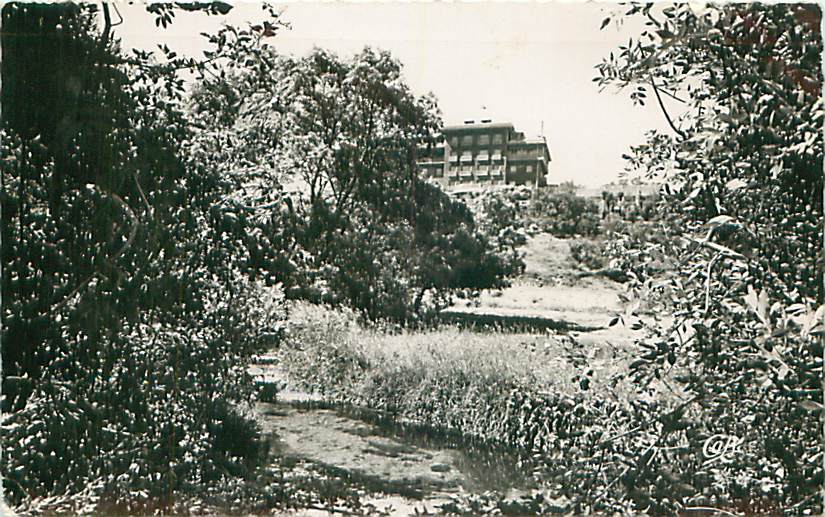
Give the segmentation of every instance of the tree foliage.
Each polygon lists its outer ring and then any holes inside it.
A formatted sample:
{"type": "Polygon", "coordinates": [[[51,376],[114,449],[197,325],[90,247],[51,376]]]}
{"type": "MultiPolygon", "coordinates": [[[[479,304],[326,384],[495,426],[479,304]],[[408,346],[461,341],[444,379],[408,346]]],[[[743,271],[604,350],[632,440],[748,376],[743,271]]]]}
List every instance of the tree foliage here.
{"type": "MultiPolygon", "coordinates": [[[[254,391],[244,367],[250,354],[278,338],[279,294],[251,275],[253,252],[248,242],[228,238],[225,219],[215,212],[232,193],[223,169],[213,162],[200,163],[192,152],[197,136],[184,110],[182,79],[144,54],[126,54],[99,24],[96,6],[11,4],[3,5],[3,130],[2,147],[3,336],[3,479],[6,496],[34,511],[124,510],[169,508],[178,498],[204,494],[219,481],[246,475],[265,457],[266,448],[253,421],[241,414],[254,391]]],[[[254,232],[253,220],[238,220],[237,233],[254,232]]]]}
{"type": "Polygon", "coordinates": [[[648,142],[632,149],[631,166],[662,179],[666,185],[663,206],[669,242],[638,242],[636,252],[641,256],[663,253],[678,260],[674,277],[660,283],[643,267],[634,267],[635,290],[662,293],[675,317],[671,326],[650,325],[632,370],[643,387],[671,382],[680,401],[671,408],[654,407],[649,420],[640,426],[653,434],[647,450],[655,453],[643,463],[628,467],[622,480],[638,507],[671,512],[693,506],[712,506],[749,512],[781,511],[821,513],[822,453],[822,308],[822,227],[823,193],[820,7],[806,4],[736,4],[723,6],[683,4],[671,6],[631,5],[618,18],[639,17],[647,28],[599,65],[599,85],[632,89],[631,97],[640,104],[653,94],[674,134],[652,132],[648,142]],[[730,461],[701,463],[678,452],[684,446],[701,458],[701,444],[712,435],[734,436],[742,442],[730,461]],[[680,102],[681,116],[672,116],[674,102],[680,102]]]}
{"type": "MultiPolygon", "coordinates": [[[[405,324],[445,304],[453,288],[497,286],[513,271],[508,258],[499,256],[475,225],[471,211],[422,179],[416,165],[417,148],[433,143],[441,119],[432,96],[416,97],[403,80],[401,64],[388,53],[368,48],[346,60],[318,48],[303,58],[284,57],[263,44],[242,49],[242,56],[234,61],[249,65],[220,77],[206,76],[192,98],[193,109],[204,121],[203,126],[220,135],[211,152],[223,153],[227,161],[243,164],[247,181],[244,191],[257,193],[259,198],[279,198],[289,208],[273,218],[267,238],[280,243],[283,261],[272,263],[270,271],[283,282],[290,296],[351,306],[370,320],[388,318],[405,324]]],[[[240,40],[249,32],[233,33],[240,40]]]]}

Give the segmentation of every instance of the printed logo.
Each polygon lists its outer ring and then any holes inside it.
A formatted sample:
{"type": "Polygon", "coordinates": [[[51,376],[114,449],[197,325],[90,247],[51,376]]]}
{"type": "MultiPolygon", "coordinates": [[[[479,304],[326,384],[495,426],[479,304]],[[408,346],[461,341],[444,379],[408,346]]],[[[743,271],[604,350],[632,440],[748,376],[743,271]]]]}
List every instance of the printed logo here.
{"type": "Polygon", "coordinates": [[[745,439],[732,435],[716,434],[707,439],[704,443],[703,448],[703,454],[708,463],[718,460],[732,460],[738,448],[745,439]]]}

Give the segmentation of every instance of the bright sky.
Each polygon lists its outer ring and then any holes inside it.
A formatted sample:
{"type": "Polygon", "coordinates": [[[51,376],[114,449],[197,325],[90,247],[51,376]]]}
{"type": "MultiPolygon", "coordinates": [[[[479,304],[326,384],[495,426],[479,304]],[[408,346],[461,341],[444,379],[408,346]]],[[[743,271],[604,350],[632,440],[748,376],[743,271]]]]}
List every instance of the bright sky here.
{"type": "MultiPolygon", "coordinates": [[[[393,3],[290,2],[279,4],[291,29],[282,31],[271,41],[278,51],[302,55],[315,46],[326,48],[346,57],[368,45],[387,49],[404,64],[407,81],[417,94],[433,92],[438,99],[445,123],[460,123],[465,119],[491,118],[495,121],[509,121],[529,136],[539,134],[543,125],[552,156],[549,180],[553,183],[569,180],[594,187],[615,180],[623,167],[621,156],[630,146],[642,142],[645,130],[668,127],[656,103],[634,107],[626,94],[607,90],[600,94],[592,78],[596,76],[594,64],[641,31],[638,26],[598,30],[605,15],[619,8],[613,3],[393,3]]],[[[153,18],[140,6],[119,6],[125,22],[115,29],[126,47],[152,48],[163,41],[181,54],[197,55],[207,46],[198,33],[214,31],[223,20],[236,24],[263,19],[260,3],[238,3],[227,17],[180,12],[169,29],[156,29],[153,18]]]]}

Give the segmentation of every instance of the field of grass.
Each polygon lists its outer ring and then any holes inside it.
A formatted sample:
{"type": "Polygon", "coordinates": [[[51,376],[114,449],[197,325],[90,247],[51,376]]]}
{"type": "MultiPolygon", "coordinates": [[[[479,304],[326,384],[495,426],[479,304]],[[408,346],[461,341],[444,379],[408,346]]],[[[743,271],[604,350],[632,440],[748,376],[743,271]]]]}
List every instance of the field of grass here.
{"type": "Polygon", "coordinates": [[[454,326],[444,326],[432,330],[388,332],[381,329],[359,327],[351,315],[308,304],[298,304],[291,311],[291,337],[280,362],[289,374],[308,388],[324,393],[347,384],[353,389],[364,380],[361,376],[386,377],[394,373],[407,372],[420,382],[440,377],[471,379],[482,384],[509,382],[532,386],[538,390],[577,396],[600,390],[599,396],[616,396],[617,380],[627,370],[626,366],[633,356],[632,333],[624,329],[606,329],[581,333],[558,333],[551,331],[536,333],[495,330],[478,331],[454,326]],[[319,370],[315,363],[323,354],[327,360],[337,362],[319,370]]]}

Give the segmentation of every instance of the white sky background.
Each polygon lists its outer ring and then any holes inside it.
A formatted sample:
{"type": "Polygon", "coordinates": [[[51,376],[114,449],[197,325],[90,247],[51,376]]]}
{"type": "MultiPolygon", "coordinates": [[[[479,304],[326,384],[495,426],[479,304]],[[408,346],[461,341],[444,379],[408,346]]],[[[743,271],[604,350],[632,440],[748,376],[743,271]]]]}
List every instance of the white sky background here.
{"type": "MultiPolygon", "coordinates": [[[[278,4],[283,10],[283,21],[291,23],[291,30],[282,30],[270,43],[281,52],[303,55],[317,45],[347,57],[367,45],[387,49],[404,64],[406,80],[416,94],[435,93],[446,124],[460,123],[465,119],[491,118],[495,121],[509,121],[529,136],[539,135],[542,121],[552,156],[549,179],[552,184],[570,180],[589,186],[597,186],[617,179],[624,166],[621,156],[632,145],[643,142],[645,130],[655,128],[669,130],[654,98],[643,107],[633,106],[626,91],[616,94],[611,88],[600,93],[592,78],[598,75],[593,66],[633,35],[635,40],[642,27],[627,24],[619,30],[612,25],[600,31],[601,20],[619,7],[609,3],[491,3],[391,3],[291,2],[278,4]]],[[[163,42],[179,53],[197,56],[207,46],[199,32],[213,32],[224,21],[238,25],[264,19],[260,3],[240,2],[226,17],[178,12],[171,26],[164,30],[155,26],[153,17],[141,5],[118,5],[125,22],[114,29],[125,47],[151,49],[163,42]]]]}

